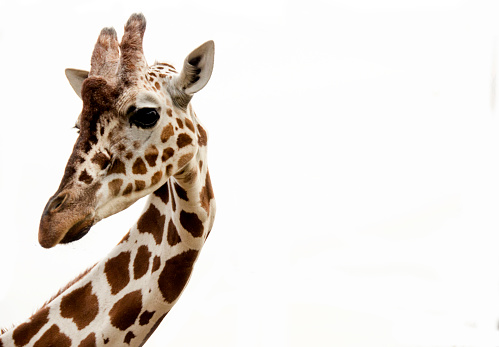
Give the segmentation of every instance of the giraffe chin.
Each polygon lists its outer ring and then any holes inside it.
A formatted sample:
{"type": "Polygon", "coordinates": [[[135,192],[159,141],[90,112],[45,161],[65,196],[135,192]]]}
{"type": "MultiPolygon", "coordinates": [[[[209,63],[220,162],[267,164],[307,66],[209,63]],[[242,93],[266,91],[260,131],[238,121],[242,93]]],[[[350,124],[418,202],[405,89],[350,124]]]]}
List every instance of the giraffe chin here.
{"type": "Polygon", "coordinates": [[[77,222],[76,224],[72,226],[59,243],[64,244],[70,243],[78,240],[85,236],[90,230],[94,223],[94,221],[95,220],[86,218],[81,221],[77,222]]]}

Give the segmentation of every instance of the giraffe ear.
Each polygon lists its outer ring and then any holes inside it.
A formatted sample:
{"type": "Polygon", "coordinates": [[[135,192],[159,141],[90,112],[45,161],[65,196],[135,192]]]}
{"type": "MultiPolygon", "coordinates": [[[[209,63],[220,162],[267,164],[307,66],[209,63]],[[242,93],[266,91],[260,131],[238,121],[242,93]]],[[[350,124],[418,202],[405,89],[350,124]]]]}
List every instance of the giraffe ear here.
{"type": "Polygon", "coordinates": [[[210,40],[201,45],[189,54],[186,58],[181,72],[177,80],[177,87],[183,92],[189,95],[191,95],[202,89],[208,82],[212,74],[214,62],[214,42],[210,40]]]}
{"type": "Polygon", "coordinates": [[[72,69],[69,68],[65,70],[65,72],[66,76],[71,86],[76,93],[80,98],[81,100],[81,90],[83,82],[88,76],[89,72],[84,70],[72,69]]]}

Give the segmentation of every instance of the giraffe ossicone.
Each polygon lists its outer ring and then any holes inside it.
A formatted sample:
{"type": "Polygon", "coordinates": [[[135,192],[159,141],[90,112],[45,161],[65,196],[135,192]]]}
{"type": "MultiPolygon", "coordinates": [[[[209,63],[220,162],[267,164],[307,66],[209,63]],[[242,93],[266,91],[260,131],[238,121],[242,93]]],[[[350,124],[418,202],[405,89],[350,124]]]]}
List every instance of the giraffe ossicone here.
{"type": "Polygon", "coordinates": [[[186,57],[180,72],[168,63],[147,64],[142,47],[146,23],[143,14],[133,14],[126,23],[123,38],[119,44],[114,28],[103,28],[92,52],[90,71],[67,69],[66,74],[71,85],[83,102],[83,108],[76,122],[79,134],[56,193],[50,198],[41,216],[38,240],[45,249],[80,239],[99,221],[128,207],[142,197],[149,195],[144,212],[119,244],[102,260],[63,289],[28,320],[0,336],[0,346],[88,346],[119,345],[142,346],[178,299],[189,279],[194,263],[213,225],[215,213],[215,202],[207,165],[207,134],[193,110],[190,102],[193,95],[206,85],[212,73],[214,58],[214,42],[209,41],[198,47],[186,57]]]}

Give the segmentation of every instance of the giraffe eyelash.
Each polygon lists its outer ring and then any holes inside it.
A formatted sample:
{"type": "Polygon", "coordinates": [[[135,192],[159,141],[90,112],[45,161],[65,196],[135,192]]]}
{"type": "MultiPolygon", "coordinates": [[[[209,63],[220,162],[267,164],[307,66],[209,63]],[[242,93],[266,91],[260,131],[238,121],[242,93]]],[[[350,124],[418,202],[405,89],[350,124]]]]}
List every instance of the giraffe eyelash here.
{"type": "Polygon", "coordinates": [[[80,133],[80,129],[78,125],[74,125],[73,128],[74,130],[75,128],[78,135],[80,133]]]}

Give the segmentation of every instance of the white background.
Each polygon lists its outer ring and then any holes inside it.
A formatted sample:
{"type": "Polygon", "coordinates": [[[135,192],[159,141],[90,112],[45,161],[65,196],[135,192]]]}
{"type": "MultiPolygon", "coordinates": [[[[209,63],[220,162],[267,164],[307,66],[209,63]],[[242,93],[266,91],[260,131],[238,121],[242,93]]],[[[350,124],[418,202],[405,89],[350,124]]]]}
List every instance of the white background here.
{"type": "Polygon", "coordinates": [[[499,346],[499,106],[494,81],[499,45],[499,7],[496,2],[428,0],[409,1],[329,0],[289,1],[282,0],[224,1],[42,1],[0,1],[0,327],[23,321],[61,286],[105,255],[121,238],[140,214],[143,202],[96,225],[88,236],[76,243],[45,250],[37,244],[38,221],[45,204],[57,188],[77,134],[72,128],[82,105],[64,77],[64,67],[88,69],[92,48],[102,27],[114,25],[120,37],[130,13],[142,11],[148,20],[144,49],[149,62],[164,58],[179,66],[188,52],[210,38],[216,42],[215,70],[210,83],[192,100],[197,113],[210,133],[209,149],[210,167],[218,208],[215,226],[199,260],[187,290],[146,346],[499,346]]]}

